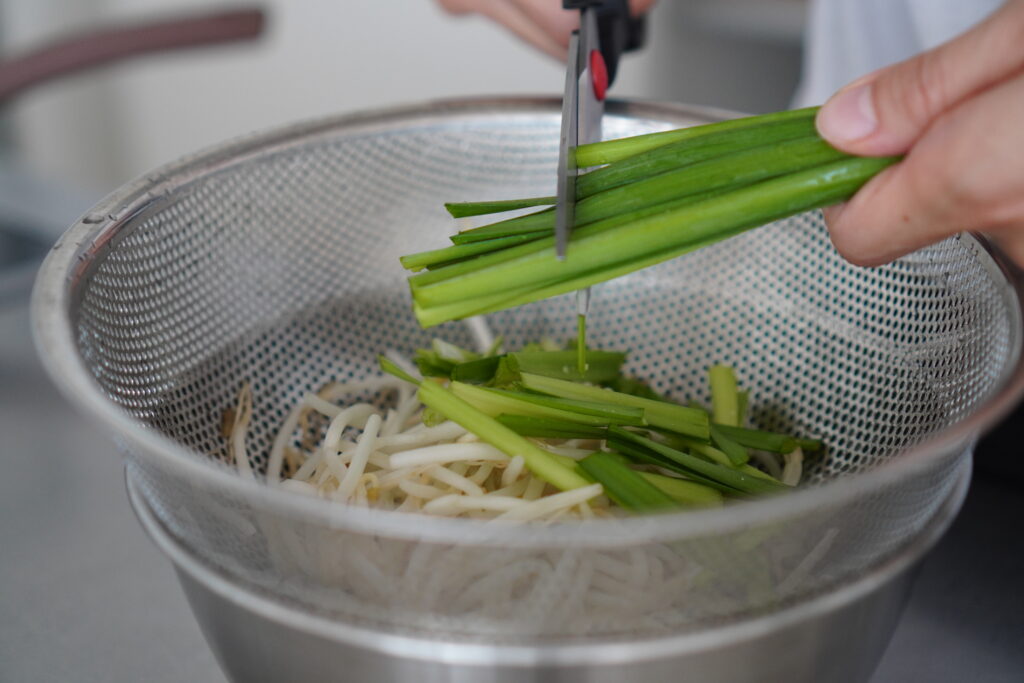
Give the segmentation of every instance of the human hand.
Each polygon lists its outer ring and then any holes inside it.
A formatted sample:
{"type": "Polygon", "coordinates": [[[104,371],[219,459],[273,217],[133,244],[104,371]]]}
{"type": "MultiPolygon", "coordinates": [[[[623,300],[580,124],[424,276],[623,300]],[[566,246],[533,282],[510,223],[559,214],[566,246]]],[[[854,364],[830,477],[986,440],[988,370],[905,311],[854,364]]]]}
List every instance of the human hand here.
{"type": "MultiPolygon", "coordinates": [[[[561,0],[437,0],[444,9],[453,14],[480,13],[501,24],[524,40],[559,60],[565,60],[570,33],[578,27],[578,12],[563,10],[561,0]]],[[[630,11],[635,16],[646,13],[656,0],[629,0],[630,11]]]]}
{"type": "Polygon", "coordinates": [[[1018,265],[1024,267],[1024,0],[1011,0],[980,24],[946,44],[904,62],[874,72],[844,87],[824,105],[817,118],[818,131],[834,146],[849,153],[868,156],[906,154],[904,160],[880,173],[860,190],[848,203],[825,210],[833,243],[846,259],[860,265],[877,265],[966,229],[989,234],[1018,265]]]}

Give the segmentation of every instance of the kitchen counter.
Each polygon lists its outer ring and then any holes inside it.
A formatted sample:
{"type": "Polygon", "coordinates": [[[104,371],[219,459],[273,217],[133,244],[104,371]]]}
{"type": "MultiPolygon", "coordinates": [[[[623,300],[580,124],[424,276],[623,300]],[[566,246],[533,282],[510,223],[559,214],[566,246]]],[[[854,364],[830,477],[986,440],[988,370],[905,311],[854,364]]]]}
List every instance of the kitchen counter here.
{"type": "MultiPolygon", "coordinates": [[[[171,566],[144,535],[129,507],[124,489],[122,466],[106,435],[72,410],[45,376],[33,352],[24,308],[0,310],[0,453],[3,460],[0,481],[0,681],[152,682],[225,680],[190,613],[171,566]]],[[[1003,480],[981,471],[973,481],[963,512],[924,564],[901,623],[872,683],[962,683],[992,683],[1024,680],[1024,593],[1019,586],[1024,573],[1024,544],[1016,534],[1024,507],[1024,495],[1003,480]]]]}

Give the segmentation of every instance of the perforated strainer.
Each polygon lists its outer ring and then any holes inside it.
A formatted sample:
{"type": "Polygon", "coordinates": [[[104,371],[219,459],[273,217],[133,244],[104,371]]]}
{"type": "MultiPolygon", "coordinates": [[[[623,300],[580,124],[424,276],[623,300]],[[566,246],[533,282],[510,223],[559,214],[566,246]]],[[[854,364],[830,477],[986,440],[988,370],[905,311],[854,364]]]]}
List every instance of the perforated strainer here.
{"type": "MultiPolygon", "coordinates": [[[[633,642],[738,623],[832,593],[933,537],[942,510],[957,507],[975,435],[1009,409],[1022,387],[1020,281],[973,236],[952,238],[879,269],[855,268],[838,257],[816,212],[785,220],[595,289],[587,335],[599,347],[631,349],[628,370],[675,397],[706,400],[705,369],[715,361],[735,365],[759,426],[823,438],[829,452],[809,465],[807,487],[789,495],[715,510],[630,519],[518,528],[345,507],[244,481],[221,462],[220,418],[244,382],[251,382],[256,406],[249,437],[253,468],[263,468],[272,437],[291,405],[327,381],[375,376],[375,355],[390,347],[409,353],[435,335],[469,346],[472,336],[461,322],[423,332],[413,318],[398,255],[435,247],[454,229],[442,201],[551,194],[558,137],[558,102],[526,99],[455,102],[324,121],[236,142],[170,166],[112,195],[66,234],[42,270],[33,302],[39,346],[52,375],[67,394],[117,434],[138,497],[178,545],[225,580],[290,608],[382,633],[479,643],[633,642]]],[[[494,315],[486,322],[514,348],[545,335],[563,339],[574,334],[575,305],[569,296],[494,315]]],[[[616,137],[712,120],[716,113],[676,107],[617,103],[609,107],[604,133],[616,137]]]]}

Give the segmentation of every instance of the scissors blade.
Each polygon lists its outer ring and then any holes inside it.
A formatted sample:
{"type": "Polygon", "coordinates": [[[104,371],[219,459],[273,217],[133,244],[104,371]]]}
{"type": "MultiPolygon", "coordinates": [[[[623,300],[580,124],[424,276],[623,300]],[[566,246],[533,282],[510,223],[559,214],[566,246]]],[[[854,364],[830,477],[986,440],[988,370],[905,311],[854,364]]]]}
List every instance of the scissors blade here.
{"type": "Polygon", "coordinates": [[[581,68],[581,46],[579,33],[574,31],[570,38],[568,54],[566,78],[562,107],[561,134],[560,138],[557,183],[555,236],[556,234],[556,253],[559,259],[565,258],[569,235],[574,223],[576,195],[575,188],[577,172],[575,160],[575,148],[578,144],[579,118],[579,88],[581,68]]]}

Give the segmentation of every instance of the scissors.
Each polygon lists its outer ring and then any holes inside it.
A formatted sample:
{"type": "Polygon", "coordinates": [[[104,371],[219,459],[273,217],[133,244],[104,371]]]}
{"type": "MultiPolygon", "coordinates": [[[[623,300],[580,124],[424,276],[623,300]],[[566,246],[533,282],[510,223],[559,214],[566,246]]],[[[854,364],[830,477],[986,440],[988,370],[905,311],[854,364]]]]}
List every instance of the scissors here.
{"type": "Polygon", "coordinates": [[[638,48],[643,44],[644,30],[643,19],[629,16],[628,0],[563,0],[563,7],[568,10],[580,10],[580,28],[571,35],[568,53],[566,78],[562,109],[556,200],[556,252],[559,259],[565,259],[570,234],[574,225],[576,197],[575,184],[579,170],[575,162],[575,149],[578,145],[600,141],[605,95],[615,77],[620,53],[638,48]]]}

